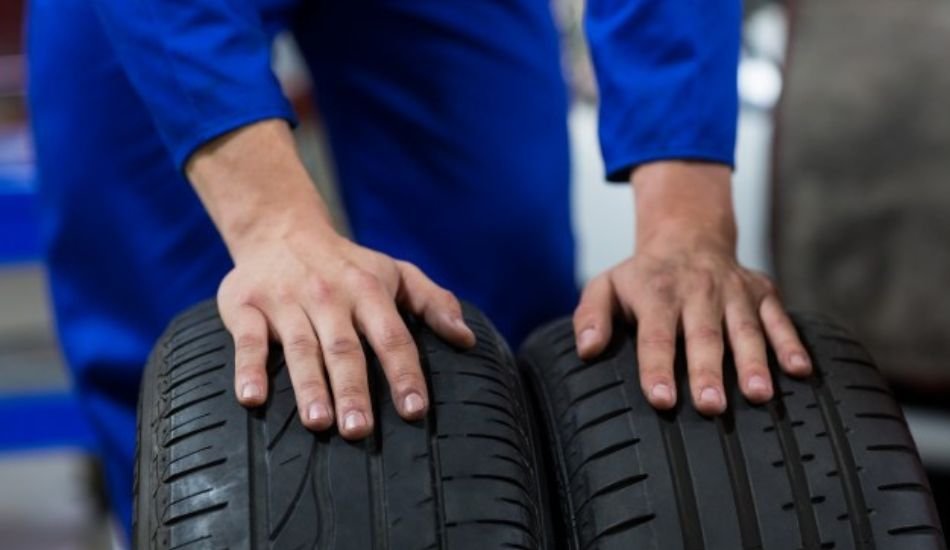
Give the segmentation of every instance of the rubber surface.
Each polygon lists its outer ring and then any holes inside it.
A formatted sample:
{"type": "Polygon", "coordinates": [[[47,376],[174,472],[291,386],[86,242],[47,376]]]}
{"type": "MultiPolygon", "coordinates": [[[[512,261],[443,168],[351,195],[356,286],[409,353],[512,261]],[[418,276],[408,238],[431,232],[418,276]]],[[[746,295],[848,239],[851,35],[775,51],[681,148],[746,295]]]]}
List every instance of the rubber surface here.
{"type": "Polygon", "coordinates": [[[445,344],[426,329],[411,324],[427,371],[433,407],[427,420],[407,424],[396,415],[377,361],[369,354],[376,425],[375,435],[360,443],[348,443],[333,432],[314,434],[303,428],[298,419],[290,381],[279,349],[272,349],[269,364],[271,379],[268,405],[249,412],[238,405],[233,394],[233,345],[211,301],[189,310],[174,321],[156,347],[146,370],[140,401],[134,540],[139,549],[246,548],[364,550],[543,548],[551,547],[536,450],[525,399],[512,356],[487,320],[467,306],[464,317],[479,338],[477,347],[464,353],[445,344]]]}
{"type": "Polygon", "coordinates": [[[678,359],[679,396],[685,396],[673,412],[656,413],[644,398],[638,382],[635,340],[630,329],[618,327],[612,344],[601,360],[586,364],[577,357],[570,319],[557,322],[536,331],[522,348],[521,361],[546,424],[544,437],[551,449],[551,467],[564,520],[559,529],[567,548],[588,550],[809,549],[942,549],[946,547],[927,480],[901,411],[865,350],[840,328],[818,317],[797,317],[797,325],[819,371],[805,381],[783,376],[770,356],[777,396],[765,406],[752,406],[738,393],[731,356],[726,358],[728,411],[715,421],[697,414],[689,401],[683,360],[678,359]]]}

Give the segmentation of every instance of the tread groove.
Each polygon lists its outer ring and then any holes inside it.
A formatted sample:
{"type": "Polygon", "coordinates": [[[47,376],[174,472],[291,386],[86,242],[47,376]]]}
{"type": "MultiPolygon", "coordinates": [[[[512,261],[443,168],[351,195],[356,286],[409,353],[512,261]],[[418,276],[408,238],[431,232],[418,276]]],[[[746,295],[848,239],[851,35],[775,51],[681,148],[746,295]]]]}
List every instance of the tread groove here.
{"type": "Polygon", "coordinates": [[[858,476],[857,468],[844,427],[837,409],[834,397],[823,379],[821,370],[817,370],[811,384],[828,434],[837,468],[840,473],[838,477],[845,495],[855,546],[860,549],[872,549],[874,545],[873,533],[867,515],[867,507],[858,476]]]}
{"type": "Polygon", "coordinates": [[[173,445],[177,444],[184,440],[194,436],[217,428],[226,424],[227,420],[222,420],[185,433],[168,438],[162,445],[162,447],[167,449],[173,445]]]}
{"type": "MultiPolygon", "coordinates": [[[[684,550],[704,550],[705,546],[702,533],[697,501],[692,483],[683,437],[678,418],[672,414],[667,413],[658,415],[663,441],[667,456],[675,494],[683,542],[684,550]]],[[[594,539],[600,538],[603,533],[594,539]]]]}
{"type": "Polygon", "coordinates": [[[716,421],[724,458],[727,466],[732,489],[732,496],[735,504],[741,540],[743,548],[747,550],[761,549],[763,544],[759,526],[759,520],[752,491],[750,478],[739,436],[736,432],[734,413],[734,409],[730,406],[725,413],[720,417],[716,421]]]}
{"type": "Polygon", "coordinates": [[[632,410],[628,407],[614,410],[600,415],[583,423],[575,428],[575,430],[568,441],[568,445],[573,444],[574,440],[585,431],[593,428],[598,425],[605,423],[615,418],[628,414],[632,410]]]}
{"type": "Polygon", "coordinates": [[[926,534],[931,534],[942,535],[942,531],[937,527],[930,525],[914,525],[912,526],[908,526],[890,529],[888,531],[889,534],[897,536],[903,535],[926,534]]]}
{"type": "Polygon", "coordinates": [[[767,405],[783,455],[786,459],[782,461],[788,478],[795,504],[794,506],[798,520],[802,548],[819,548],[821,542],[819,537],[817,522],[811,502],[811,497],[805,472],[801,462],[788,458],[801,456],[793,429],[788,419],[788,414],[781,392],[777,392],[774,400],[767,405]]]}
{"type": "Polygon", "coordinates": [[[165,483],[169,483],[186,476],[193,474],[202,470],[209,469],[227,462],[227,458],[223,457],[204,463],[200,464],[173,474],[169,474],[161,480],[165,483]]]}
{"type": "Polygon", "coordinates": [[[608,446],[594,453],[587,457],[581,462],[569,473],[568,477],[572,478],[581,470],[589,464],[599,459],[628,447],[632,447],[640,442],[640,438],[632,438],[608,446]]]}
{"type": "Polygon", "coordinates": [[[647,479],[650,475],[643,473],[629,476],[611,483],[593,492],[578,505],[578,513],[582,510],[592,501],[596,498],[602,496],[625,489],[647,479]]]}
{"type": "Polygon", "coordinates": [[[614,534],[625,531],[628,529],[636,527],[649,522],[656,518],[655,514],[652,513],[634,517],[615,524],[605,529],[599,533],[589,542],[585,546],[585,550],[590,548],[600,540],[614,534]]]}
{"type": "Polygon", "coordinates": [[[888,492],[889,491],[903,491],[920,492],[931,493],[930,488],[923,484],[918,482],[905,482],[903,483],[895,483],[880,485],[876,488],[880,491],[888,492]]]}
{"type": "Polygon", "coordinates": [[[567,405],[565,409],[565,414],[576,406],[582,401],[587,400],[612,389],[624,385],[624,380],[614,380],[607,383],[575,396],[571,400],[567,405]]]}

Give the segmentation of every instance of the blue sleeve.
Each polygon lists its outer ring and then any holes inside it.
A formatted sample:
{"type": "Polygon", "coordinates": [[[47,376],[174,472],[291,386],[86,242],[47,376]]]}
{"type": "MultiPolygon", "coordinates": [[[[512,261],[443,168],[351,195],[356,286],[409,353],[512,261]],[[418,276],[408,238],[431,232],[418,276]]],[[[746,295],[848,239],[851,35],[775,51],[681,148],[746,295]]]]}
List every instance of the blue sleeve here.
{"type": "Polygon", "coordinates": [[[253,2],[246,0],[95,0],[97,12],[125,72],[152,115],[157,127],[177,166],[182,168],[191,154],[204,143],[224,133],[262,119],[281,118],[294,123],[293,112],[271,68],[272,37],[268,35],[253,2]]]}
{"type": "Polygon", "coordinates": [[[608,180],[626,182],[633,167],[646,162],[667,159],[694,159],[733,165],[738,111],[737,74],[742,16],[740,0],[589,0],[586,18],[586,29],[596,71],[600,98],[599,133],[608,180]]]}

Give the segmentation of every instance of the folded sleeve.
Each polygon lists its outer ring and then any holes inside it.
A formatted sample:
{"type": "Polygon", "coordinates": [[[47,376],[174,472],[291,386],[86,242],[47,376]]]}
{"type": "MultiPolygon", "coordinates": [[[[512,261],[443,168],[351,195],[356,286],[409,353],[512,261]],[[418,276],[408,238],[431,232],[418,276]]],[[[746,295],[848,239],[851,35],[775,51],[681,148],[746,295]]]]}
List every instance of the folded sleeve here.
{"type": "Polygon", "coordinates": [[[588,0],[585,25],[595,67],[600,97],[599,136],[609,181],[627,181],[631,170],[641,163],[667,159],[693,159],[733,165],[738,111],[737,75],[741,26],[741,0],[588,0]]]}
{"type": "Polygon", "coordinates": [[[266,31],[254,3],[249,0],[94,0],[98,16],[126,74],[149,110],[177,166],[182,169],[191,154],[204,143],[224,133],[259,120],[270,118],[282,118],[294,124],[293,111],[271,68],[272,38],[266,31]]]}

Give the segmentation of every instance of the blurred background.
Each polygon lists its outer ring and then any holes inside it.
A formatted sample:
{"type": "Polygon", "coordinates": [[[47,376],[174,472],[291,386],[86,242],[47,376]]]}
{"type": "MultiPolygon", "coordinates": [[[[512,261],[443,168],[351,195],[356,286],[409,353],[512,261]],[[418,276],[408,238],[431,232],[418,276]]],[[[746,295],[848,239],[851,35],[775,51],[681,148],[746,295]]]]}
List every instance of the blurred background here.
{"type": "MultiPolygon", "coordinates": [[[[943,0],[835,0],[748,0],[739,83],[742,101],[734,195],[740,227],[739,256],[743,264],[775,275],[789,307],[830,313],[852,328],[882,366],[904,407],[945,521],[950,515],[950,296],[944,293],[950,278],[950,76],[945,59],[950,47],[950,2],[943,0]]],[[[0,547],[7,549],[117,549],[103,499],[97,464],[91,456],[91,436],[78,411],[56,343],[38,247],[28,115],[24,103],[21,0],[0,1],[0,547]]],[[[596,94],[581,28],[582,0],[556,0],[553,7],[563,31],[565,74],[574,95],[569,118],[572,137],[574,222],[579,244],[579,278],[586,279],[630,254],[633,244],[633,204],[628,187],[605,185],[596,136],[596,94]]],[[[290,38],[280,39],[274,64],[304,123],[297,132],[303,153],[330,201],[334,200],[332,161],[327,156],[318,116],[311,107],[309,79],[290,38]]]]}

